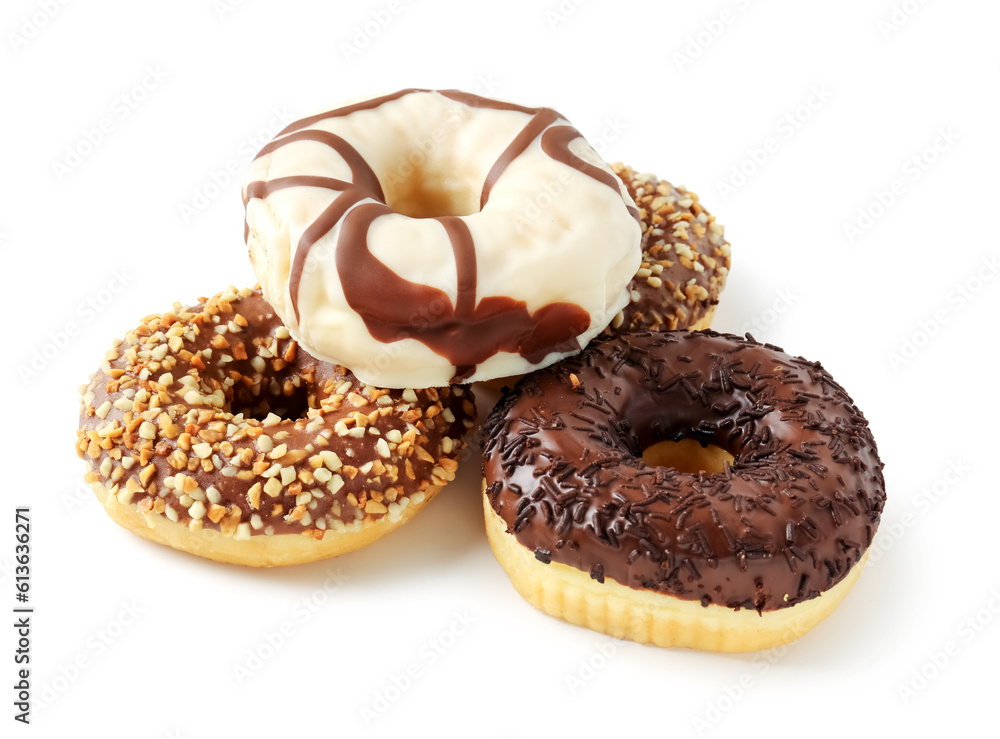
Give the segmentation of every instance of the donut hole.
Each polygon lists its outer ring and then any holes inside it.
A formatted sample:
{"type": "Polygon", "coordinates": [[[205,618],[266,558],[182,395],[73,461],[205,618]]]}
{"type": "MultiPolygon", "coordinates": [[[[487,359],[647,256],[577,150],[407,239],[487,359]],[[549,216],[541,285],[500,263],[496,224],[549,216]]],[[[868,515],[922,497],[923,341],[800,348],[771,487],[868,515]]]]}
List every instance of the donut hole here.
{"type": "Polygon", "coordinates": [[[390,177],[383,187],[386,204],[399,214],[413,218],[434,218],[448,216],[467,216],[480,212],[479,193],[465,181],[456,179],[452,174],[438,173],[433,168],[430,161],[421,166],[413,166],[406,177],[390,177]]]}
{"type": "Polygon", "coordinates": [[[667,440],[657,442],[643,450],[641,457],[645,464],[656,467],[669,467],[683,473],[699,474],[697,473],[715,474],[724,472],[726,463],[733,465],[734,457],[723,448],[710,444],[705,446],[693,439],[682,439],[677,441],[667,440]]]}
{"type": "Polygon", "coordinates": [[[296,420],[305,418],[310,407],[310,389],[304,382],[296,386],[290,382],[282,384],[276,382],[262,383],[253,387],[240,387],[230,403],[230,412],[235,415],[243,414],[244,418],[252,418],[262,421],[272,413],[284,420],[296,420]],[[259,388],[255,394],[255,388],[259,388]]]}

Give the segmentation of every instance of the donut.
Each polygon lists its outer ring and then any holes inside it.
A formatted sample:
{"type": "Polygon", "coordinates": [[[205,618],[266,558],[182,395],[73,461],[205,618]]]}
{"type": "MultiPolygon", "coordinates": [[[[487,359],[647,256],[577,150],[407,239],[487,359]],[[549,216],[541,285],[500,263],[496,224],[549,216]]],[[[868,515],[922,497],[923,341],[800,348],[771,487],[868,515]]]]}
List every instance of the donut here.
{"type": "Polygon", "coordinates": [[[883,509],[885,489],[878,452],[866,420],[843,388],[818,363],[790,356],[777,347],[713,331],[642,332],[596,342],[576,356],[524,378],[491,412],[484,429],[484,506],[488,536],[495,555],[520,594],[539,609],[570,622],[636,642],[719,651],[746,651],[770,648],[797,639],[831,613],[860,574],[883,509]],[[689,448],[704,449],[708,457],[690,460],[689,448]]]}
{"type": "Polygon", "coordinates": [[[614,163],[611,168],[623,182],[638,208],[643,232],[641,265],[629,285],[630,301],[614,318],[604,333],[613,336],[645,330],[660,331],[682,329],[696,330],[709,328],[730,268],[730,246],[724,236],[724,228],[701,204],[696,194],[649,174],[639,174],[626,164],[614,163]]]}
{"type": "Polygon", "coordinates": [[[615,174],[565,118],[549,108],[530,108],[463,92],[409,89],[340,106],[293,122],[263,147],[249,167],[244,188],[246,244],[263,293],[296,340],[318,358],[350,367],[361,381],[384,387],[440,386],[522,374],[578,351],[604,328],[629,300],[628,284],[640,262],[638,211],[615,174]]]}
{"type": "Polygon", "coordinates": [[[114,521],[144,538],[214,560],[254,566],[295,564],[335,556],[364,546],[406,522],[453,478],[476,410],[469,389],[459,386],[436,389],[383,389],[364,384],[343,367],[320,362],[298,347],[258,290],[231,288],[188,309],[175,302],[172,311],[147,317],[113,346],[88,384],[81,386],[81,412],[76,449],[87,464],[86,479],[114,521]]]}

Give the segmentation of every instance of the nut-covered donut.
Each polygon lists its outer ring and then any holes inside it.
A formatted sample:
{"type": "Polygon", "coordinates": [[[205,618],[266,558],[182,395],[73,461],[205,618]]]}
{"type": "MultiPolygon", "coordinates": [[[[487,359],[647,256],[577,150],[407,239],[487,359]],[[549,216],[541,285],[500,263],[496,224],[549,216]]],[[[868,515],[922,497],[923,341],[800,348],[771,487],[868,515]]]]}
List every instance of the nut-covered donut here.
{"type": "Polygon", "coordinates": [[[363,381],[386,387],[438,386],[521,374],[576,352],[603,329],[628,301],[627,284],[638,269],[640,233],[635,206],[610,168],[563,116],[548,108],[530,108],[462,92],[412,89],[348,104],[293,122],[260,151],[248,170],[244,192],[247,246],[264,294],[296,339],[317,357],[348,366],[363,381]]]}
{"type": "Polygon", "coordinates": [[[696,194],[649,174],[639,174],[629,166],[617,162],[611,168],[623,182],[639,209],[642,229],[642,262],[629,287],[630,301],[605,330],[606,335],[615,335],[646,330],[660,331],[680,329],[696,330],[709,328],[730,270],[730,246],[724,236],[724,228],[701,204],[696,194]]]}
{"type": "Polygon", "coordinates": [[[487,528],[494,551],[520,593],[537,607],[571,622],[640,642],[726,651],[761,649],[794,640],[829,614],[856,580],[880,519],[885,497],[881,463],[867,423],[846,392],[819,364],[790,356],[776,347],[716,332],[642,332],[594,343],[581,354],[523,379],[493,410],[485,427],[484,462],[487,528]],[[642,460],[645,453],[681,440],[716,451],[727,461],[697,464],[689,471],[642,460]]]}
{"type": "Polygon", "coordinates": [[[318,361],[299,348],[258,291],[230,289],[196,305],[148,317],[113,346],[88,385],[81,386],[82,402],[77,451],[88,464],[87,478],[113,520],[145,538],[212,559],[255,566],[292,564],[338,555],[366,545],[405,522],[453,478],[475,411],[470,392],[464,387],[388,390],[363,384],[344,368],[318,361]]]}

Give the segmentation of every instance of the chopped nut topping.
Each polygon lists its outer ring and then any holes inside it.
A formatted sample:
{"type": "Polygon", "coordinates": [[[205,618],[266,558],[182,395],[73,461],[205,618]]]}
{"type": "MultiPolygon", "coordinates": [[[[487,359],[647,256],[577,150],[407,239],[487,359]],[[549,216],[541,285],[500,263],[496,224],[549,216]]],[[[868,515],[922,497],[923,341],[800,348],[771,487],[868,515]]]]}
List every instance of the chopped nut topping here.
{"type": "Polygon", "coordinates": [[[669,330],[701,325],[710,318],[726,280],[730,263],[728,243],[723,240],[721,227],[699,202],[697,195],[648,174],[640,174],[620,163],[613,165],[613,170],[620,177],[639,208],[643,231],[641,264],[630,284],[630,302],[605,330],[608,335],[640,330],[669,330]],[[677,289],[692,279],[697,281],[694,289],[677,289]]]}
{"type": "Polygon", "coordinates": [[[236,540],[290,533],[321,539],[324,535],[356,530],[364,521],[385,517],[398,521],[403,509],[433,480],[436,485],[454,477],[463,432],[472,426],[475,409],[465,388],[385,390],[360,383],[343,367],[318,367],[310,360],[299,368],[303,353],[257,292],[229,290],[194,307],[148,317],[120,341],[87,385],[81,387],[81,429],[76,440],[77,453],[88,461],[87,481],[103,483],[120,504],[133,505],[144,515],[161,515],[194,531],[217,529],[236,540]],[[300,419],[284,419],[280,414],[300,392],[312,405],[300,419]]]}

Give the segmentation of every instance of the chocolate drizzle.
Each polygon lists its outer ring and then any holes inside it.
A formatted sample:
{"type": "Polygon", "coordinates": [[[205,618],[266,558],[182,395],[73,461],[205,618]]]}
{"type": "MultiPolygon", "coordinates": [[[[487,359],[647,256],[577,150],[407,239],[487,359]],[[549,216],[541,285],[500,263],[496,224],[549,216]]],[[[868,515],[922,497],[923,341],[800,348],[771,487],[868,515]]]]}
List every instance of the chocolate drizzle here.
{"type": "MultiPolygon", "coordinates": [[[[357,112],[375,109],[386,103],[396,100],[412,93],[426,91],[413,88],[409,88],[386,95],[374,98],[320,113],[292,122],[284,129],[278,133],[276,139],[306,128],[324,120],[335,117],[343,117],[357,112]]],[[[258,153],[258,158],[263,153],[258,153]]]]}
{"type": "Polygon", "coordinates": [[[551,559],[590,573],[598,582],[607,576],[625,585],[738,609],[777,610],[814,597],[836,585],[859,560],[873,539],[884,503],[885,491],[877,449],[865,419],[844,390],[816,363],[789,356],[776,347],[713,332],[646,332],[591,344],[583,353],[525,378],[492,412],[485,427],[484,471],[490,503],[519,542],[529,550],[551,552],[551,559]],[[686,438],[720,446],[734,455],[734,463],[715,475],[645,465],[641,451],[657,442],[686,438]]]}
{"type": "MultiPolygon", "coordinates": [[[[336,242],[336,262],[347,304],[361,316],[372,337],[384,343],[414,338],[457,367],[451,382],[460,382],[475,373],[476,366],[498,352],[518,353],[533,365],[541,362],[550,352],[570,352],[580,349],[577,337],[590,328],[590,314],[575,303],[553,302],[530,313],[525,302],[502,296],[487,296],[477,302],[477,273],[475,243],[464,219],[454,216],[435,217],[447,233],[455,255],[457,292],[454,306],[443,290],[404,279],[375,257],[368,247],[367,234],[375,219],[395,212],[388,206],[377,175],[351,144],[331,132],[308,128],[322,121],[373,109],[412,93],[426,93],[435,91],[410,89],[311,116],[292,123],[258,153],[257,159],[295,142],[310,141],[326,145],[338,153],[351,170],[352,181],[304,175],[248,183],[244,203],[287,187],[319,187],[340,193],[302,235],[295,249],[289,276],[289,293],[296,320],[300,322],[299,289],[311,247],[340,224],[341,230],[336,242]]],[[[529,108],[449,89],[438,94],[470,107],[521,112],[533,116],[491,168],[483,184],[480,205],[485,208],[492,189],[512,163],[540,136],[543,151],[551,158],[620,193],[620,185],[614,176],[572,154],[568,145],[581,134],[569,125],[553,125],[563,117],[549,108],[529,108]]],[[[626,203],[629,213],[638,220],[638,210],[626,203]]]]}
{"type": "Polygon", "coordinates": [[[255,158],[259,158],[287,145],[300,141],[311,141],[325,145],[336,151],[340,155],[351,170],[352,178],[350,186],[364,191],[368,196],[384,203],[385,198],[378,178],[367,162],[354,147],[341,137],[333,133],[321,130],[307,130],[290,134],[282,139],[277,139],[264,146],[255,158]]]}
{"type": "MultiPolygon", "coordinates": [[[[541,145],[543,150],[548,156],[617,191],[619,190],[619,181],[615,176],[573,154],[569,147],[570,142],[582,136],[576,129],[570,126],[561,125],[548,128],[542,136],[541,145]]],[[[629,205],[628,209],[630,214],[639,221],[639,211],[633,206],[629,205]]]]}
{"type": "Polygon", "coordinates": [[[336,255],[340,275],[351,274],[350,291],[345,282],[345,295],[351,308],[364,317],[368,329],[374,338],[386,343],[404,338],[417,339],[451,361],[458,369],[452,383],[463,380],[469,367],[473,367],[498,351],[519,352],[531,362],[540,362],[550,351],[571,351],[579,346],[575,337],[586,330],[591,322],[589,316],[581,307],[568,303],[551,303],[530,314],[524,302],[505,297],[488,296],[476,303],[476,260],[471,234],[463,220],[457,217],[438,218],[450,238],[455,256],[458,280],[458,297],[453,307],[445,291],[400,278],[370,252],[367,245],[367,232],[377,218],[392,212],[387,205],[363,202],[344,218],[336,255]],[[385,285],[392,285],[392,300],[386,300],[385,285]]]}
{"type": "Polygon", "coordinates": [[[440,217],[439,220],[448,234],[453,249],[458,280],[457,295],[454,311],[455,318],[466,321],[473,319],[476,302],[476,293],[478,282],[475,244],[465,221],[457,217],[440,217]]]}
{"type": "MultiPolygon", "coordinates": [[[[298,304],[300,285],[306,262],[313,245],[330,231],[345,215],[351,208],[368,199],[366,194],[356,189],[349,189],[335,199],[305,231],[299,239],[299,246],[295,252],[289,276],[289,290],[296,321],[301,321],[298,304]]],[[[338,248],[337,254],[339,259],[342,250],[338,248]]],[[[368,233],[366,224],[364,233],[368,233]]],[[[343,228],[347,229],[346,220],[343,228]]],[[[365,253],[370,255],[366,248],[365,253]]]]}
{"type": "Polygon", "coordinates": [[[481,194],[480,209],[486,206],[493,186],[500,178],[513,161],[523,154],[530,144],[547,128],[561,117],[556,111],[549,109],[540,109],[499,157],[487,175],[481,194]]]}

